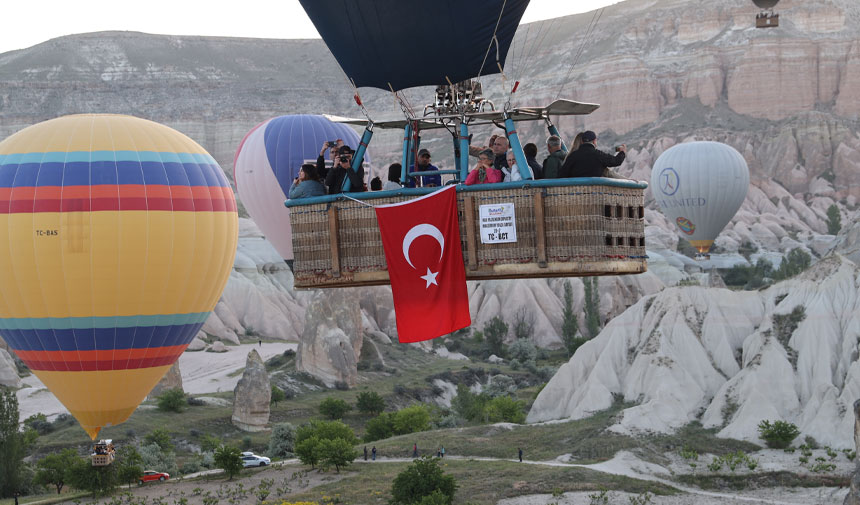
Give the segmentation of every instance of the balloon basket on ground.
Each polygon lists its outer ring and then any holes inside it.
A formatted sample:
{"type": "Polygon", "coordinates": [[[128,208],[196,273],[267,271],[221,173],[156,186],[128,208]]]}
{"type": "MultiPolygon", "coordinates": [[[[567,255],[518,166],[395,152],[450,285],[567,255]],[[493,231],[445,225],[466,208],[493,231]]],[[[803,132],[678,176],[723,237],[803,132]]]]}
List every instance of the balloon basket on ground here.
{"type": "MultiPolygon", "coordinates": [[[[644,232],[644,191],[647,185],[630,181],[595,178],[582,178],[514,182],[457,187],[457,200],[461,243],[467,280],[638,274],[647,271],[644,232]],[[487,217],[487,210],[504,209],[498,218],[487,217]]],[[[386,261],[373,206],[402,202],[432,192],[434,187],[350,194],[365,204],[338,194],[286,202],[291,214],[295,288],[315,288],[381,285],[389,283],[386,261]]]]}

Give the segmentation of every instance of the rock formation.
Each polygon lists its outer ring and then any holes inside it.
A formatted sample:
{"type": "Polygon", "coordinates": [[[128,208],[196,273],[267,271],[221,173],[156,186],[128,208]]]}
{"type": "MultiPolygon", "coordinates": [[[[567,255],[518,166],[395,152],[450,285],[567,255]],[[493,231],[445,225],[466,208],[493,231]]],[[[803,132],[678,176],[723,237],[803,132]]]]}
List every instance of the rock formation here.
{"type": "Polygon", "coordinates": [[[359,306],[360,290],[354,289],[331,289],[317,292],[307,309],[304,330],[298,347],[297,358],[297,369],[309,373],[322,381],[330,388],[337,382],[341,382],[353,387],[357,381],[357,363],[363,342],[362,313],[359,306]]]}
{"type": "Polygon", "coordinates": [[[723,289],[694,287],[670,288],[644,299],[610,322],[596,338],[583,345],[539,394],[528,416],[528,422],[565,418],[579,419],[611,406],[614,394],[638,405],[625,410],[619,423],[611,429],[623,432],[655,431],[667,432],[698,419],[706,427],[720,427],[719,436],[758,441],[757,426],[761,420],[784,420],[797,424],[803,435],[810,435],[822,443],[837,447],[853,447],[853,418],[850,407],[860,395],[860,364],[857,360],[860,329],[860,267],[841,256],[834,255],[820,261],[800,276],[777,284],[761,292],[735,292],[723,289]]]}
{"type": "MultiPolygon", "coordinates": [[[[849,491],[844,500],[842,505],[860,505],[860,460],[855,462],[855,470],[852,475],[851,478],[849,491]]],[[[853,403],[853,408],[855,420],[854,425],[854,446],[855,454],[860,452],[860,398],[853,403]]]]}
{"type": "Polygon", "coordinates": [[[265,430],[268,424],[270,412],[271,387],[267,371],[264,363],[256,350],[251,350],[248,354],[243,374],[234,391],[232,423],[241,430],[253,432],[265,430]]]}
{"type": "Polygon", "coordinates": [[[182,390],[182,378],[178,361],[176,361],[162,378],[149,393],[148,398],[156,398],[167,390],[174,389],[178,389],[182,390]]]}
{"type": "Polygon", "coordinates": [[[15,388],[20,387],[22,383],[20,378],[17,373],[17,368],[11,355],[4,349],[0,348],[0,385],[15,388]]]}

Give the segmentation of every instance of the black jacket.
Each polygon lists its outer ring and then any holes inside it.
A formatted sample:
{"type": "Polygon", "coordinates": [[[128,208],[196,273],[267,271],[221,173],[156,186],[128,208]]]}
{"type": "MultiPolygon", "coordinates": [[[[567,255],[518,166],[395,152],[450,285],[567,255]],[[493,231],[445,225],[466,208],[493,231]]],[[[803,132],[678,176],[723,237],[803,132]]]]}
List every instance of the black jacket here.
{"type": "Polygon", "coordinates": [[[352,168],[344,169],[338,165],[329,169],[325,180],[325,184],[328,188],[328,194],[339,194],[343,192],[342,187],[345,177],[348,172],[351,185],[350,192],[364,192],[364,174],[363,165],[359,167],[357,171],[353,170],[352,168]]]}
{"type": "Polygon", "coordinates": [[[619,152],[614,156],[596,149],[594,145],[590,143],[583,143],[578,149],[568,155],[560,171],[560,177],[603,177],[605,168],[612,167],[616,167],[623,163],[626,157],[625,152],[619,152]]]}

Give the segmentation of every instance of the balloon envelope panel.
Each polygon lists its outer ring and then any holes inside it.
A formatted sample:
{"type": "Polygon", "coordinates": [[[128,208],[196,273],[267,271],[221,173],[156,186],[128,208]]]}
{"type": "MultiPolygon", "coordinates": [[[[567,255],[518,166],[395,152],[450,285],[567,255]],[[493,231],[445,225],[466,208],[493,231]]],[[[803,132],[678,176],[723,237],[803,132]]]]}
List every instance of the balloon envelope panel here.
{"type": "Polygon", "coordinates": [[[238,230],[235,199],[225,175],[213,158],[190,138],[163,125],[129,116],[88,114],[62,117],[29,127],[0,142],[0,233],[10,239],[0,247],[0,333],[11,348],[62,402],[94,439],[102,427],[124,422],[192,340],[216,304],[227,281],[235,254],[238,230]]]}
{"type": "MultiPolygon", "coordinates": [[[[256,126],[248,133],[239,146],[234,161],[234,176],[240,200],[254,221],[284,259],[293,259],[289,211],[283,204],[287,197],[290,187],[304,162],[315,163],[324,142],[341,139],[355,151],[360,141],[358,134],[348,125],[333,122],[322,116],[314,115],[288,115],[270,119],[256,126]]],[[[371,162],[370,156],[365,154],[366,164],[371,162]]]]}
{"type": "Polygon", "coordinates": [[[665,151],[656,161],[652,168],[651,181],[652,192],[661,210],[678,228],[686,239],[701,252],[707,252],[716,237],[735,214],[745,198],[749,187],[749,173],[747,165],[741,154],[730,146],[717,142],[702,141],[679,144],[665,151]]]}

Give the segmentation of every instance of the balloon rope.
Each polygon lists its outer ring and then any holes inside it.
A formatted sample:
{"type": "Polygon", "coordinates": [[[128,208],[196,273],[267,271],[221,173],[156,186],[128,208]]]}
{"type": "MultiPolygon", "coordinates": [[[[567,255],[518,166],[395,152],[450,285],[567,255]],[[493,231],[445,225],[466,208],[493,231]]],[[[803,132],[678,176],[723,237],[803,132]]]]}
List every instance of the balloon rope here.
{"type": "Polygon", "coordinates": [[[593,15],[584,37],[575,58],[571,65],[565,78],[563,79],[556,97],[556,101],[560,97],[561,93],[578,61],[584,51],[585,44],[591,36],[605,8],[605,7],[596,11],[593,15]]]}
{"type": "Polygon", "coordinates": [[[495,26],[493,34],[488,44],[487,50],[476,78],[480,78],[482,72],[493,45],[495,41],[497,45],[497,55],[498,53],[497,31],[501,20],[504,13],[506,4],[506,0],[503,3],[500,13],[495,26]]]}
{"type": "Polygon", "coordinates": [[[344,193],[340,196],[342,196],[350,200],[352,200],[360,204],[370,207],[374,207],[374,205],[352,197],[345,193],[344,193]]]}

